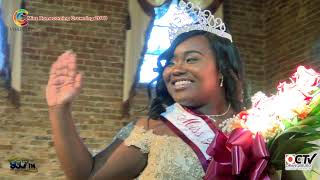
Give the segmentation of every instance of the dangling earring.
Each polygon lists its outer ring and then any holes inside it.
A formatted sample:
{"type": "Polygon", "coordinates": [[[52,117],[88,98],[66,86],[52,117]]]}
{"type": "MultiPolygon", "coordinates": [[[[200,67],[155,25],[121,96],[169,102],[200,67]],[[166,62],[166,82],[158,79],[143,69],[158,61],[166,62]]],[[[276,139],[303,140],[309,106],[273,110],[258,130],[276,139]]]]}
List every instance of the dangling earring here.
{"type": "Polygon", "coordinates": [[[223,79],[224,81],[223,75],[220,82],[220,87],[223,87],[223,79]]]}

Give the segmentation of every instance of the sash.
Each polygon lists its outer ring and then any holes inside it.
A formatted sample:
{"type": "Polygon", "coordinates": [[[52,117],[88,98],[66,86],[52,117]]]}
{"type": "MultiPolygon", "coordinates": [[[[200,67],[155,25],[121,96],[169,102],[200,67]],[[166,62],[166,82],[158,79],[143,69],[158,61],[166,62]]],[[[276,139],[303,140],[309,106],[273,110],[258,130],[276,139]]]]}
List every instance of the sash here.
{"type": "Polygon", "coordinates": [[[165,112],[160,115],[166,119],[165,122],[170,129],[178,135],[185,143],[189,145],[196,154],[201,163],[201,164],[205,172],[207,170],[209,162],[211,161],[211,156],[208,155],[206,151],[213,140],[217,132],[216,128],[209,118],[205,117],[200,117],[196,114],[185,110],[182,106],[176,103],[166,108],[166,112],[165,112]]]}

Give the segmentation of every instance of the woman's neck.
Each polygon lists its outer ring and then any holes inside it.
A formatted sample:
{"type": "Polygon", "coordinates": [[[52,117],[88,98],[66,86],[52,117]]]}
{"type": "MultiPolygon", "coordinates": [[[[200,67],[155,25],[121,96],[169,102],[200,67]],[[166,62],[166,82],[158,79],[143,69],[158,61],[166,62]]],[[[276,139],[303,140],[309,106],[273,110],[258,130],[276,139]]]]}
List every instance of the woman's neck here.
{"type": "Polygon", "coordinates": [[[194,109],[197,111],[198,111],[203,114],[208,115],[218,115],[225,114],[226,112],[230,107],[229,108],[230,103],[229,103],[223,98],[217,98],[211,101],[211,102],[204,105],[200,106],[194,109]]]}
{"type": "Polygon", "coordinates": [[[203,114],[208,116],[211,119],[215,119],[217,124],[218,124],[222,122],[226,119],[233,117],[233,116],[235,113],[235,112],[232,107],[231,104],[224,99],[222,99],[213,101],[212,102],[205,105],[195,108],[193,109],[203,114]]]}

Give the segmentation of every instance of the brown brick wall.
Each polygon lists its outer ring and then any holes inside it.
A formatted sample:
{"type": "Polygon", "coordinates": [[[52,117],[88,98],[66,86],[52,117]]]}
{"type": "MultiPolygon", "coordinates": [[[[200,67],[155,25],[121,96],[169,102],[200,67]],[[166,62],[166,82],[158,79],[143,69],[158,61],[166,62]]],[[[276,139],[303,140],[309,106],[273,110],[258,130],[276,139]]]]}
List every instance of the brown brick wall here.
{"type": "Polygon", "coordinates": [[[280,80],[286,80],[295,70],[299,64],[313,67],[315,69],[320,70],[320,51],[319,53],[320,45],[320,23],[319,19],[320,15],[320,6],[319,2],[312,0],[297,1],[291,0],[284,0],[280,1],[274,0],[268,0],[270,1],[265,1],[264,8],[268,10],[265,14],[266,40],[265,38],[266,50],[265,63],[266,87],[269,91],[277,85],[280,80]]]}
{"type": "Polygon", "coordinates": [[[318,18],[320,14],[320,5],[317,1],[307,0],[303,1],[283,0],[284,1],[272,0],[267,1],[259,0],[252,1],[230,0],[224,0],[224,14],[225,22],[229,25],[234,39],[239,48],[241,56],[245,63],[246,79],[250,96],[257,91],[261,90],[270,93],[275,92],[275,88],[279,81],[286,80],[295,70],[298,65],[304,65],[319,70],[320,64],[320,51],[319,53],[320,45],[320,22],[318,18]]]}
{"type": "Polygon", "coordinates": [[[80,96],[73,105],[73,113],[80,135],[91,151],[101,150],[109,143],[116,132],[124,124],[121,120],[120,110],[122,99],[123,73],[125,42],[125,29],[127,13],[127,1],[111,0],[100,1],[92,0],[69,1],[65,0],[39,0],[35,1],[27,1],[26,8],[31,16],[108,16],[108,21],[90,22],[30,22],[28,27],[32,30],[23,34],[22,81],[21,104],[20,109],[15,109],[5,100],[6,90],[0,89],[1,98],[0,137],[0,179],[52,179],[64,176],[56,156],[51,138],[51,130],[45,98],[45,87],[47,82],[50,65],[55,61],[58,55],[69,49],[77,53],[79,68],[84,75],[84,87],[80,96]],[[34,159],[39,173],[27,173],[23,172],[17,173],[9,169],[8,159],[14,157],[34,159]]]}
{"type": "Polygon", "coordinates": [[[236,0],[224,0],[224,20],[227,25],[230,29],[235,43],[239,49],[241,58],[244,62],[245,74],[245,79],[246,81],[248,94],[251,95],[255,92],[259,90],[265,90],[265,75],[264,62],[265,50],[264,16],[264,12],[262,0],[252,0],[248,1],[236,0]]]}
{"type": "Polygon", "coordinates": [[[149,106],[148,89],[146,84],[140,84],[136,89],[136,95],[135,95],[131,104],[130,113],[130,119],[136,119],[140,117],[144,117],[147,115],[149,106]]]}

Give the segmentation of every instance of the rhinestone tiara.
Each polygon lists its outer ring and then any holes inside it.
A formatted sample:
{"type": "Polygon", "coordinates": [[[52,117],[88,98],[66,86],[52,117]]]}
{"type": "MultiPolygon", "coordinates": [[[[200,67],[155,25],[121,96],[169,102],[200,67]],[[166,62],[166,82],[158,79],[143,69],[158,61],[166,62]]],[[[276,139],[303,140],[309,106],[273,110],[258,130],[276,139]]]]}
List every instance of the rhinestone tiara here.
{"type": "Polygon", "coordinates": [[[195,30],[200,30],[209,32],[219,36],[225,38],[229,39],[232,43],[232,35],[226,32],[226,27],[221,18],[215,18],[211,13],[209,10],[204,10],[202,11],[200,7],[190,2],[186,3],[182,0],[180,0],[179,4],[177,7],[177,11],[174,13],[172,21],[168,24],[170,24],[169,29],[169,38],[171,43],[173,42],[175,38],[181,34],[187,32],[195,30]]]}

